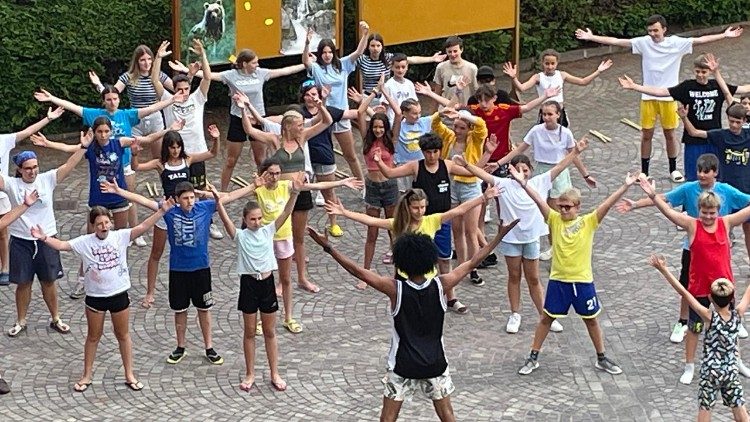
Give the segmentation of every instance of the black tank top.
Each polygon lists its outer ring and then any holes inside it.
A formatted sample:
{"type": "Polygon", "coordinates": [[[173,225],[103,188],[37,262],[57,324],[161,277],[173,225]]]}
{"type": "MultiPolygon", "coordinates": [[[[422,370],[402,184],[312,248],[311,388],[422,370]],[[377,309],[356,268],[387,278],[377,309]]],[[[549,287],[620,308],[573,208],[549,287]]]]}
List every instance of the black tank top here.
{"type": "Polygon", "coordinates": [[[425,193],[428,200],[425,215],[447,212],[451,209],[450,188],[450,179],[447,168],[443,160],[438,160],[438,168],[435,173],[431,173],[426,169],[425,160],[418,161],[418,173],[416,178],[413,182],[412,187],[422,189],[425,193]]]}
{"type": "Polygon", "coordinates": [[[176,166],[171,166],[164,162],[164,169],[160,176],[163,190],[166,197],[171,197],[175,196],[175,188],[177,184],[183,181],[190,181],[190,171],[184,158],[181,164],[176,166]]]}
{"type": "Polygon", "coordinates": [[[398,286],[396,307],[392,314],[395,332],[392,339],[389,357],[389,368],[398,375],[405,378],[422,379],[437,377],[444,373],[447,367],[442,340],[444,319],[446,308],[443,299],[442,286],[438,278],[433,278],[420,285],[404,280],[397,280],[398,286]]]}

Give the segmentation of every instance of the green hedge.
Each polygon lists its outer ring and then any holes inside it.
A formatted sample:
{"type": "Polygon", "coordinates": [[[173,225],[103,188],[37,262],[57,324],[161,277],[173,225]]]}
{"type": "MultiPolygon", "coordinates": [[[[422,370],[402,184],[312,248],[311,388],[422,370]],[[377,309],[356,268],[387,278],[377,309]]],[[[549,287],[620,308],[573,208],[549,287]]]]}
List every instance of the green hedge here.
{"type": "MultiPolygon", "coordinates": [[[[5,74],[0,85],[0,132],[16,130],[43,115],[43,107],[33,100],[32,93],[41,86],[60,96],[82,104],[98,104],[100,100],[89,83],[86,73],[90,68],[98,72],[104,82],[114,82],[119,74],[126,69],[134,46],[142,43],[155,47],[160,41],[171,37],[171,0],[74,0],[60,1],[38,0],[0,1],[0,43],[0,58],[5,74]]],[[[649,15],[658,12],[666,16],[672,30],[683,29],[747,20],[750,16],[750,10],[744,0],[669,0],[640,1],[636,0],[522,0],[521,5],[522,57],[534,57],[546,47],[564,51],[582,46],[572,35],[577,27],[590,27],[598,34],[628,37],[644,34],[644,21],[649,15]]],[[[465,36],[465,58],[480,65],[502,63],[510,58],[511,33],[507,31],[494,31],[465,36]]],[[[294,102],[299,83],[305,76],[301,73],[290,78],[270,81],[265,91],[268,106],[294,102]]],[[[417,55],[428,55],[440,49],[443,39],[387,47],[389,51],[417,55]]],[[[344,0],[345,43],[349,52],[355,45],[356,15],[356,0],[344,0]]],[[[227,90],[222,84],[213,84],[209,98],[211,105],[228,105],[227,90]]],[[[420,65],[410,69],[410,78],[421,80],[431,79],[434,66],[420,65]]],[[[299,56],[263,60],[262,66],[277,67],[299,63],[299,56]]],[[[69,115],[49,131],[73,128],[80,124],[80,120],[69,115]]]]}

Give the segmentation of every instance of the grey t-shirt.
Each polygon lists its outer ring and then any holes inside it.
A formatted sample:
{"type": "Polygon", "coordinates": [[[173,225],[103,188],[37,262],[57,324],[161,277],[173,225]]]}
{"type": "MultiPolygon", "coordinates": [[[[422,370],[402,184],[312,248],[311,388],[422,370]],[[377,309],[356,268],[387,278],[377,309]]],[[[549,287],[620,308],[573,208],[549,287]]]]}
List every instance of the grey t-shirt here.
{"type": "MultiPolygon", "coordinates": [[[[255,72],[251,74],[245,74],[236,69],[231,69],[220,73],[222,82],[230,87],[230,96],[237,92],[241,92],[248,96],[251,103],[262,116],[265,116],[265,111],[263,95],[263,84],[269,79],[270,73],[270,69],[261,68],[257,68],[255,72]]],[[[242,112],[236,105],[234,101],[231,101],[231,108],[230,113],[235,116],[242,117],[242,112]]]]}

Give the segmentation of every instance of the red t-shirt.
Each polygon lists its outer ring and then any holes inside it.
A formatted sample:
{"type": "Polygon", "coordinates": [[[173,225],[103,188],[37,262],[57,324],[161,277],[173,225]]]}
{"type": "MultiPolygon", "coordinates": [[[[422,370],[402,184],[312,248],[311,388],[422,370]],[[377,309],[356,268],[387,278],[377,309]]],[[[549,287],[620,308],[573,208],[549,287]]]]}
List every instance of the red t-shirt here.
{"type": "Polygon", "coordinates": [[[690,261],[688,290],[694,297],[710,297],[710,286],[717,278],[725,278],[734,282],[731,264],[731,245],[723,218],[719,217],[716,221],[717,227],[715,233],[710,233],[705,230],[699,220],[695,220],[696,228],[695,237],[690,246],[691,262],[690,261]]]}
{"type": "Polygon", "coordinates": [[[497,161],[509,153],[511,149],[509,134],[510,124],[513,119],[522,117],[520,106],[516,105],[503,104],[493,105],[491,110],[486,112],[477,105],[470,106],[471,111],[477,116],[482,118],[486,123],[489,135],[495,134],[498,141],[498,146],[491,156],[490,161],[497,161]]]}

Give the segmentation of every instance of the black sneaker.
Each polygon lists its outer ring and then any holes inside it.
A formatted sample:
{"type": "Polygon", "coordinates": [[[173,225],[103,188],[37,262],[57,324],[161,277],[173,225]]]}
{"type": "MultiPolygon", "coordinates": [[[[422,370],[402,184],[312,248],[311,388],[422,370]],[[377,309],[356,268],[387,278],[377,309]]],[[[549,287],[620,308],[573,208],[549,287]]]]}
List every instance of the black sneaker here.
{"type": "Polygon", "coordinates": [[[224,363],[224,359],[212,348],[208,349],[206,349],[206,357],[209,361],[210,362],[215,365],[220,365],[224,363]]]}
{"type": "Polygon", "coordinates": [[[168,356],[167,361],[167,363],[172,364],[176,364],[180,362],[184,357],[186,353],[185,349],[182,347],[178,347],[168,356]]]}
{"type": "Polygon", "coordinates": [[[485,284],[483,280],[478,274],[476,270],[472,270],[470,274],[470,280],[473,284],[477,286],[481,286],[485,284]]]}
{"type": "Polygon", "coordinates": [[[490,256],[487,256],[477,267],[477,269],[483,269],[497,265],[497,261],[496,256],[494,260],[490,259],[490,256]]]}
{"type": "Polygon", "coordinates": [[[457,259],[457,255],[455,250],[452,250],[452,254],[451,258],[452,260],[456,260],[457,259]]]}

